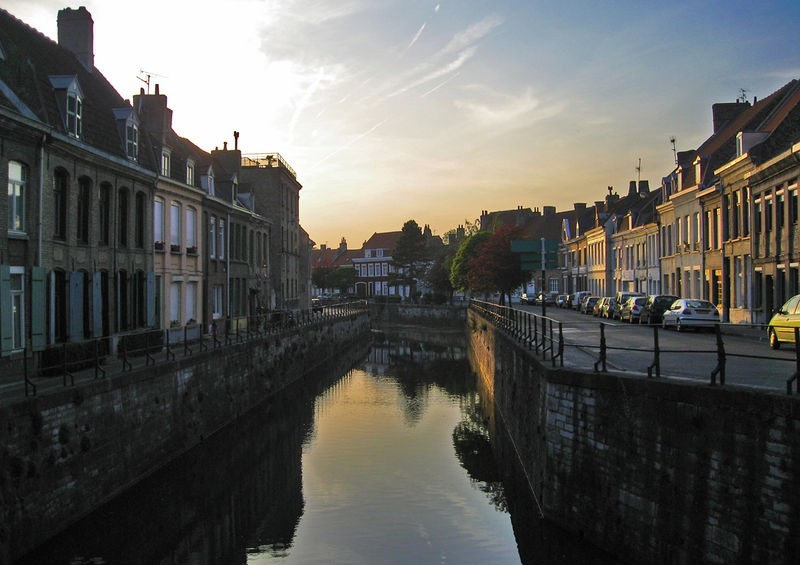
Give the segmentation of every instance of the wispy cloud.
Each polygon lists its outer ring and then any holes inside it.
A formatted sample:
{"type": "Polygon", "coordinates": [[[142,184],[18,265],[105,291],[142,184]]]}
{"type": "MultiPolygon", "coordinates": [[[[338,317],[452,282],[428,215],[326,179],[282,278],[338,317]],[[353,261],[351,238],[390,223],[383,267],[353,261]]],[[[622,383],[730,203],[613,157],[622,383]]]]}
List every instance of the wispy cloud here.
{"type": "Polygon", "coordinates": [[[441,52],[443,53],[450,53],[459,51],[485,36],[495,28],[503,23],[503,19],[496,16],[490,16],[470,26],[465,30],[454,35],[450,41],[441,52]]]}
{"type": "Polygon", "coordinates": [[[308,170],[313,170],[318,166],[337,154],[346,149],[373,132],[383,125],[390,118],[385,118],[364,132],[354,137],[347,142],[341,145],[310,166],[308,170]]]}
{"type": "Polygon", "coordinates": [[[422,34],[422,33],[425,28],[427,23],[426,22],[421,25],[421,26],[409,44],[406,48],[406,50],[410,49],[418,40],[422,34]]]}
{"type": "Polygon", "coordinates": [[[560,111],[558,106],[543,107],[540,101],[534,96],[531,88],[527,88],[524,92],[517,96],[512,96],[496,93],[492,96],[484,96],[479,99],[459,99],[454,101],[456,107],[466,112],[470,120],[478,126],[495,128],[522,127],[528,125],[533,121],[554,115],[560,111]],[[493,98],[487,102],[487,98],[493,98]]]}
{"type": "Polygon", "coordinates": [[[457,72],[435,86],[421,95],[421,98],[424,98],[436,91],[442,87],[453,79],[461,74],[457,72]]]}

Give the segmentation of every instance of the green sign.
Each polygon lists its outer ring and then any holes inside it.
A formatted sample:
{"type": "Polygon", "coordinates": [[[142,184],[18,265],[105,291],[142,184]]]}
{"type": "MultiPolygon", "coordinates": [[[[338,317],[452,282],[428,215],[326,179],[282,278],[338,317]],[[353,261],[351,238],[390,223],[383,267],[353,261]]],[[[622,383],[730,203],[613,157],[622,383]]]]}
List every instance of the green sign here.
{"type": "MultiPolygon", "coordinates": [[[[512,240],[511,245],[511,251],[520,254],[521,268],[526,271],[542,270],[542,240],[512,240]]],[[[554,269],[558,268],[558,240],[544,240],[545,256],[544,269],[554,269]]]]}

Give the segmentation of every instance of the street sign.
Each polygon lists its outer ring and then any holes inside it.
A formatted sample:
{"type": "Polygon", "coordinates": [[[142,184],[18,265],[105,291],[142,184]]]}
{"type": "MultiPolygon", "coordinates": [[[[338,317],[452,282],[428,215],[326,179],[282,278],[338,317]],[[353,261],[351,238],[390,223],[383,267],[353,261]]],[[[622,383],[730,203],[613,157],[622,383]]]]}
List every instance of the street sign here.
{"type": "Polygon", "coordinates": [[[542,247],[544,242],[545,256],[544,269],[554,269],[558,268],[558,240],[543,240],[545,242],[533,240],[512,240],[511,245],[511,251],[520,254],[521,269],[527,271],[542,270],[542,247]]]}

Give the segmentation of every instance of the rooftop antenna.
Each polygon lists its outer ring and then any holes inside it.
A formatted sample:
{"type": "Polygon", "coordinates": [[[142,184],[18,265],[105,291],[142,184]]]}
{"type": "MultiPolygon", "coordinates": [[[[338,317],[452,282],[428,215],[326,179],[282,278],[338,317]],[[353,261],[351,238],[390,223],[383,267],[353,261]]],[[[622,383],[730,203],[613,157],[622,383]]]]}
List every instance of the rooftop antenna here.
{"type": "Polygon", "coordinates": [[[641,168],[642,170],[641,163],[641,158],[638,158],[638,164],[636,168],[635,168],[637,175],[637,187],[641,179],[641,168]]]}
{"type": "Polygon", "coordinates": [[[151,78],[154,77],[169,78],[165,76],[158,74],[142,69],[140,69],[139,74],[144,74],[146,78],[142,78],[142,76],[137,76],[137,79],[143,82],[147,85],[147,94],[150,95],[150,88],[151,78]]]}
{"type": "Polygon", "coordinates": [[[739,89],[740,94],[738,98],[735,100],[738,102],[743,102],[743,103],[748,101],[747,96],[747,90],[743,88],[739,89]]]}
{"type": "Polygon", "coordinates": [[[671,142],[674,158],[674,159],[676,166],[678,162],[677,158],[676,145],[676,140],[675,136],[671,136],[670,139],[670,144],[671,142]]]}

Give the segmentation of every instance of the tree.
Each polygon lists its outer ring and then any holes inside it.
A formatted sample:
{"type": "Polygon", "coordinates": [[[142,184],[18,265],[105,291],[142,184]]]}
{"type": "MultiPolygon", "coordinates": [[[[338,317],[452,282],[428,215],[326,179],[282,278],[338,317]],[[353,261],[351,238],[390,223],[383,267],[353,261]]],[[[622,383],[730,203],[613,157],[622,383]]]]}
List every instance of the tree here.
{"type": "Polygon", "coordinates": [[[493,233],[484,245],[480,246],[478,252],[469,262],[468,278],[470,287],[480,291],[501,293],[501,303],[504,303],[504,296],[508,295],[510,304],[510,294],[520,283],[524,279],[519,256],[511,251],[511,241],[523,238],[523,230],[516,226],[503,226],[493,233]]]}
{"type": "Polygon", "coordinates": [[[477,253],[481,246],[485,244],[492,235],[488,232],[475,232],[464,239],[461,244],[452,261],[450,273],[450,281],[454,289],[463,292],[470,290],[468,278],[469,266],[469,262],[477,253]]]}
{"type": "Polygon", "coordinates": [[[330,287],[329,281],[329,277],[332,271],[332,267],[325,265],[314,267],[312,274],[312,283],[318,288],[324,291],[330,287]]]}
{"type": "Polygon", "coordinates": [[[453,289],[450,279],[450,275],[453,258],[453,253],[451,249],[445,247],[439,251],[426,275],[426,283],[434,292],[444,295],[450,300],[452,299],[453,289]]]}
{"type": "Polygon", "coordinates": [[[330,288],[338,289],[342,294],[347,293],[348,289],[355,284],[356,275],[355,268],[351,266],[347,267],[342,266],[332,270],[329,275],[327,280],[330,288]]]}
{"type": "Polygon", "coordinates": [[[392,262],[395,267],[395,272],[391,282],[395,284],[410,284],[413,293],[416,281],[420,279],[426,270],[428,258],[426,240],[419,225],[413,220],[409,220],[403,226],[401,235],[392,253],[392,262]]]}

